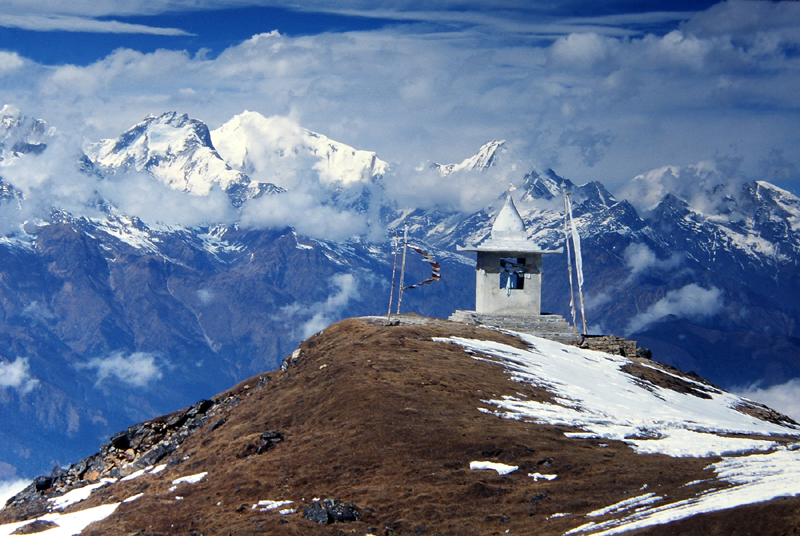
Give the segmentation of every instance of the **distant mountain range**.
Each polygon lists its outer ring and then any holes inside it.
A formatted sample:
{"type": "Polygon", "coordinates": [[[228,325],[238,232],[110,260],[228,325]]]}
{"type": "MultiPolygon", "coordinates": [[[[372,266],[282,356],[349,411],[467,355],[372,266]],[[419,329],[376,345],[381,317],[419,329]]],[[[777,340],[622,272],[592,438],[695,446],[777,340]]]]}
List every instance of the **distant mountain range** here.
{"type": "MultiPolygon", "coordinates": [[[[234,382],[275,367],[301,340],[342,317],[387,313],[393,254],[389,236],[407,221],[412,240],[433,253],[443,266],[443,280],[404,294],[403,311],[441,317],[474,306],[474,260],[456,253],[455,246],[478,241],[487,235],[504,198],[472,214],[444,206],[426,210],[403,206],[386,192],[393,168],[372,152],[356,149],[304,129],[287,119],[244,112],[213,132],[202,122],[174,112],[151,116],[114,139],[87,144],[74,163],[86,194],[85,210],[56,205],[43,217],[28,217],[25,208],[40,193],[10,180],[32,162],[45,162],[58,131],[7,106],[0,115],[0,214],[4,221],[21,221],[0,243],[0,404],[0,479],[35,474],[86,455],[115,431],[223,390],[234,382]],[[222,199],[227,207],[217,220],[211,204],[200,223],[160,222],[144,215],[150,205],[167,202],[166,212],[180,212],[196,200],[222,199]],[[361,221],[360,235],[334,240],[310,231],[350,224],[361,221]],[[126,201],[139,190],[146,198],[133,213],[126,201]],[[150,194],[148,183],[173,193],[175,198],[150,194]]],[[[704,202],[668,192],[644,215],[596,182],[578,186],[551,171],[529,171],[517,177],[513,194],[533,240],[548,249],[563,246],[563,186],[571,192],[583,248],[588,320],[593,330],[626,335],[653,349],[656,360],[693,370],[727,388],[761,381],[764,387],[800,377],[799,300],[800,199],[761,180],[732,191],[727,184],[704,192],[704,202]]],[[[459,164],[429,164],[428,169],[458,189],[461,180],[492,173],[505,157],[503,141],[493,141],[459,164]]],[[[566,260],[564,255],[546,259],[542,307],[569,316],[566,260]]],[[[429,275],[428,265],[411,257],[407,279],[421,281],[429,275]]]]}

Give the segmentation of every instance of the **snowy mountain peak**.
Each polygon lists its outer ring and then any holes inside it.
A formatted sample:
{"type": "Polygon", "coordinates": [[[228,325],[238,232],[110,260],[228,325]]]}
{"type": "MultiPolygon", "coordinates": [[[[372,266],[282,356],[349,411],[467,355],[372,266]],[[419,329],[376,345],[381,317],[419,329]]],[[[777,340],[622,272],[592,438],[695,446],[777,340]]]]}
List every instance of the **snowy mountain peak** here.
{"type": "Polygon", "coordinates": [[[48,139],[54,135],[55,129],[46,125],[45,121],[24,116],[19,109],[11,105],[5,105],[0,112],[0,162],[26,153],[33,154],[39,154],[45,150],[48,139]]]}
{"type": "Polygon", "coordinates": [[[435,163],[431,166],[438,171],[444,177],[460,171],[468,171],[475,170],[484,171],[496,163],[505,140],[492,140],[482,146],[476,154],[466,159],[459,164],[450,164],[444,165],[435,163]]]}
{"type": "Polygon", "coordinates": [[[229,194],[235,204],[239,205],[247,199],[266,193],[281,191],[273,185],[256,183],[242,172],[231,169],[213,147],[208,127],[202,122],[174,112],[168,112],[159,116],[151,115],[127,131],[115,140],[109,139],[90,145],[85,151],[89,159],[100,168],[113,172],[145,171],[171,188],[195,195],[207,195],[213,186],[217,185],[229,194]]]}
{"type": "MultiPolygon", "coordinates": [[[[277,116],[267,118],[256,112],[245,111],[210,133],[212,140],[219,153],[233,168],[246,173],[255,178],[279,184],[286,179],[286,174],[294,175],[301,171],[306,163],[318,173],[320,182],[327,185],[349,185],[366,182],[383,175],[388,167],[387,163],[379,159],[374,152],[357,149],[301,127],[289,118],[277,116]]],[[[290,186],[284,181],[283,186],[290,186]]]]}
{"type": "Polygon", "coordinates": [[[568,190],[574,186],[572,182],[562,178],[555,174],[552,170],[548,169],[543,176],[535,171],[526,174],[523,179],[522,187],[525,192],[522,197],[522,201],[529,201],[535,199],[543,199],[548,200],[562,195],[562,185],[566,185],[568,190]]]}
{"type": "Polygon", "coordinates": [[[785,190],[764,181],[757,181],[744,187],[752,190],[752,196],[761,200],[770,208],[772,213],[787,220],[790,226],[793,231],[800,231],[800,198],[785,190]]]}

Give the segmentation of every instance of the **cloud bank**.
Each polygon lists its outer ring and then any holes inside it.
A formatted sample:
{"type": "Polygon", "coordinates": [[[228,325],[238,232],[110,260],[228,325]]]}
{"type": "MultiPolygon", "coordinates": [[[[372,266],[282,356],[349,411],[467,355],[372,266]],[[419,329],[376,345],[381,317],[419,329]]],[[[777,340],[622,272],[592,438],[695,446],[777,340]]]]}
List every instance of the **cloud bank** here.
{"type": "Polygon", "coordinates": [[[638,175],[619,189],[620,196],[630,201],[640,214],[646,215],[656,208],[665,195],[672,194],[688,202],[689,208],[702,212],[712,212],[730,196],[735,196],[748,178],[741,170],[742,159],[722,157],[685,166],[663,166],[638,175]]]}
{"type": "Polygon", "coordinates": [[[630,272],[627,283],[639,276],[648,273],[652,271],[657,272],[672,270],[680,265],[684,258],[682,254],[678,253],[674,253],[667,259],[658,259],[655,254],[646,244],[640,243],[631,243],[623,252],[623,257],[630,272]]]}
{"type": "Polygon", "coordinates": [[[38,31],[55,31],[110,33],[130,33],[160,35],[192,35],[187,32],[174,28],[161,28],[137,24],[132,24],[115,21],[108,21],[82,17],[69,16],[23,15],[0,14],[0,27],[15,28],[38,31]]]}
{"type": "Polygon", "coordinates": [[[300,192],[287,192],[280,194],[265,196],[249,201],[243,208],[241,222],[243,226],[259,228],[267,227],[280,228],[286,226],[293,227],[298,233],[308,236],[326,238],[334,240],[343,240],[355,236],[365,234],[368,230],[366,217],[319,204],[319,200],[311,195],[300,192]]]}

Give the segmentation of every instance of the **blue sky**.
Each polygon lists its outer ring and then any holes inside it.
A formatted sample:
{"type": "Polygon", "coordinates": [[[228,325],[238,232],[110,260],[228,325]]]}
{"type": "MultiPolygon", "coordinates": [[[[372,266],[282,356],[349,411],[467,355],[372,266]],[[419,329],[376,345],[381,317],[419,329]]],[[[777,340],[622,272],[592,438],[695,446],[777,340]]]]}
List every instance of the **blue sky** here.
{"type": "Polygon", "coordinates": [[[0,20],[0,42],[5,50],[11,50],[40,63],[89,65],[122,47],[150,53],[160,48],[184,50],[194,54],[203,49],[214,55],[257,34],[277,30],[284,35],[297,37],[326,33],[344,33],[426,25],[425,32],[444,32],[486,25],[493,19],[535,25],[537,21],[545,27],[522,38],[550,41],[565,30],[554,30],[550,27],[584,18],[579,24],[617,35],[634,34],[646,31],[663,34],[674,28],[674,21],[688,18],[691,13],[714,4],[714,2],[612,2],[600,4],[568,2],[554,3],[499,2],[494,9],[479,3],[445,3],[436,9],[415,7],[383,9],[343,8],[341,3],[306,7],[302,10],[275,2],[240,2],[197,2],[181,8],[181,2],[153,2],[130,6],[124,11],[117,8],[73,9],[62,6],[40,9],[24,3],[0,7],[0,12],[8,11],[0,20]],[[647,18],[654,11],[663,14],[654,20],[647,18]]]}
{"type": "Polygon", "coordinates": [[[600,180],[619,193],[633,177],[668,165],[683,168],[709,163],[721,179],[767,179],[798,193],[800,157],[800,2],[618,2],[502,0],[487,2],[437,0],[396,2],[311,0],[300,9],[279,1],[132,0],[118,1],[5,0],[0,6],[0,100],[50,123],[79,143],[114,137],[149,114],[175,110],[206,122],[213,129],[246,109],[268,116],[287,116],[310,129],[356,147],[376,151],[381,159],[411,168],[423,161],[459,162],[493,139],[506,139],[510,155],[523,169],[551,167],[577,183],[600,180]]]}

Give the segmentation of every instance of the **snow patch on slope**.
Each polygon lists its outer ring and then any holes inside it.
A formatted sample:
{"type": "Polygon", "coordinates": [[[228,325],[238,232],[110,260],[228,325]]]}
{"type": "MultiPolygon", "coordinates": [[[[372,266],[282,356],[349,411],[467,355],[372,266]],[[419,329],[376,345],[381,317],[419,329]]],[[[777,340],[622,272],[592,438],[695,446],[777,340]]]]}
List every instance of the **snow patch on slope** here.
{"type": "MultiPolygon", "coordinates": [[[[699,514],[729,509],[749,504],[764,502],[780,497],[800,495],[800,452],[780,448],[776,452],[738,457],[726,457],[720,462],[709,466],[721,481],[731,483],[731,487],[712,491],[681,501],[653,506],[661,497],[641,498],[634,506],[642,506],[626,517],[598,523],[590,522],[570,530],[566,534],[590,533],[596,536],[616,534],[654,525],[665,524],[699,514]]],[[[586,515],[595,517],[622,510],[627,510],[621,502],[599,511],[586,515]]]]}
{"type": "Polygon", "coordinates": [[[800,438],[800,429],[759,420],[734,409],[747,403],[739,397],[695,382],[698,390],[702,390],[710,398],[704,398],[667,389],[642,381],[624,372],[622,368],[632,362],[627,358],[569,346],[527,335],[518,334],[530,347],[527,351],[498,343],[457,338],[443,339],[461,345],[477,359],[495,363],[499,360],[516,381],[532,384],[546,389],[554,395],[554,403],[532,401],[510,396],[484,402],[498,409],[481,409],[502,417],[520,420],[531,420],[537,423],[567,426],[582,430],[572,436],[601,438],[626,442],[638,452],[701,457],[773,449],[776,442],[759,438],[723,437],[732,434],[759,436],[792,436],[800,438]]]}
{"type": "Polygon", "coordinates": [[[50,513],[35,519],[0,525],[0,536],[7,536],[13,533],[19,529],[36,521],[45,521],[57,524],[57,526],[40,533],[49,536],[72,536],[81,533],[89,524],[105,519],[113,513],[121,503],[113,503],[66,514],[50,513]]]}

